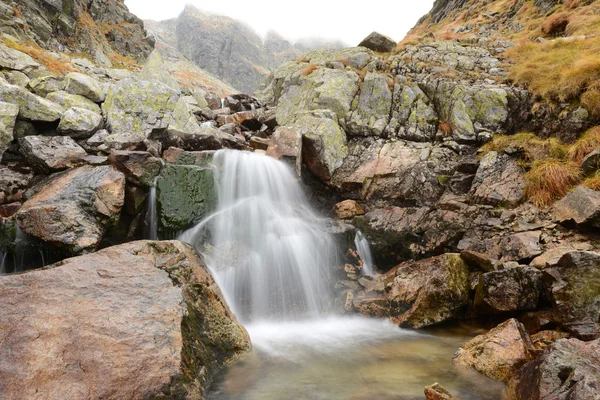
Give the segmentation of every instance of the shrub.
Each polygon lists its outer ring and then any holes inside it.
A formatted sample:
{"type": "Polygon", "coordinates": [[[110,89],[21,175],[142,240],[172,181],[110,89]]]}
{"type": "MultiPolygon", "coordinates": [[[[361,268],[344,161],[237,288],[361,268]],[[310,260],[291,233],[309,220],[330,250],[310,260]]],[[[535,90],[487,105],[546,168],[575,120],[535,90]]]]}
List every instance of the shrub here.
{"type": "Polygon", "coordinates": [[[526,198],[533,201],[536,206],[541,207],[546,207],[550,205],[555,201],[565,196],[572,187],[581,181],[582,174],[580,169],[577,164],[559,159],[550,158],[550,159],[535,161],[526,175],[526,179],[527,183],[525,193],[526,198]]]}
{"type": "Polygon", "coordinates": [[[318,68],[318,65],[316,64],[309,64],[309,65],[302,69],[301,71],[302,75],[307,76],[309,75],[318,68]]]}
{"type": "Polygon", "coordinates": [[[600,146],[600,125],[590,129],[581,136],[570,148],[568,152],[568,156],[571,161],[579,164],[584,160],[585,156],[600,146]]]}

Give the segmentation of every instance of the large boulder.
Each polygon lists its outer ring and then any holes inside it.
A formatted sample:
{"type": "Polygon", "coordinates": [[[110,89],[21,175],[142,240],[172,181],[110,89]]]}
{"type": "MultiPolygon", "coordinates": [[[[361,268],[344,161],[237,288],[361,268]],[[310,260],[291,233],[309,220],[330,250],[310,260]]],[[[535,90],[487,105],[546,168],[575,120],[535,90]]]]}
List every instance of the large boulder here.
{"type": "Polygon", "coordinates": [[[384,74],[370,72],[366,74],[358,99],[357,105],[351,116],[350,120],[347,125],[347,130],[349,135],[364,136],[381,136],[389,122],[392,103],[392,93],[389,88],[388,81],[389,77],[384,74]]]}
{"type": "Polygon", "coordinates": [[[15,104],[19,107],[19,118],[35,121],[52,122],[59,120],[64,111],[63,107],[49,100],[38,96],[21,87],[9,84],[4,81],[0,80],[0,101],[15,104]]]}
{"type": "Polygon", "coordinates": [[[56,246],[61,247],[72,253],[93,250],[99,245],[108,227],[118,221],[121,209],[124,203],[125,183],[124,175],[110,166],[85,166],[52,176],[42,183],[38,192],[25,202],[15,217],[18,225],[23,232],[56,246]]]}
{"type": "Polygon", "coordinates": [[[47,95],[46,99],[51,101],[63,107],[65,110],[74,107],[82,108],[93,112],[97,114],[101,114],[101,110],[100,106],[84,96],[68,93],[66,91],[60,90],[61,91],[52,92],[47,95]]]}
{"type": "Polygon", "coordinates": [[[48,95],[49,93],[64,90],[65,85],[63,77],[47,74],[49,75],[44,75],[29,81],[27,87],[36,94],[44,97],[48,95]]]}
{"type": "Polygon", "coordinates": [[[0,102],[0,161],[2,158],[3,154],[8,147],[8,146],[13,139],[13,133],[16,120],[17,116],[19,112],[19,108],[17,105],[3,102],[0,102]]]}
{"type": "Polygon", "coordinates": [[[67,110],[63,115],[57,128],[58,132],[66,134],[73,138],[80,139],[85,139],[91,137],[95,132],[99,130],[102,124],[102,117],[101,115],[83,108],[73,107],[67,110]]]}
{"type": "Polygon", "coordinates": [[[442,322],[456,317],[469,302],[469,269],[458,254],[446,254],[441,256],[418,261],[403,263],[388,272],[385,277],[386,281],[390,282],[387,289],[386,296],[391,305],[391,319],[401,327],[412,328],[420,328],[442,322]]]}
{"type": "Polygon", "coordinates": [[[271,137],[271,140],[266,151],[268,155],[276,159],[284,161],[292,166],[298,175],[301,175],[302,159],[302,134],[293,128],[285,127],[277,127],[277,128],[271,137]]]}
{"type": "Polygon", "coordinates": [[[518,267],[510,269],[488,272],[481,275],[478,283],[475,300],[475,306],[480,313],[497,313],[530,310],[536,309],[543,289],[542,282],[542,273],[533,267],[518,267]]]}
{"type": "Polygon", "coordinates": [[[167,128],[171,122],[171,114],[179,98],[179,94],[172,88],[157,81],[141,81],[134,79],[123,79],[111,88],[102,107],[110,131],[114,134],[132,134],[146,138],[153,131],[167,128]]]}
{"type": "Polygon", "coordinates": [[[66,75],[64,83],[66,92],[76,95],[80,95],[87,98],[96,103],[104,102],[105,96],[100,83],[88,75],[80,73],[72,72],[66,75]]]}
{"type": "Polygon", "coordinates": [[[600,192],[581,186],[579,186],[562,199],[555,203],[551,211],[555,219],[561,224],[568,223],[574,223],[579,225],[598,228],[600,225],[600,192]]]}
{"type": "Polygon", "coordinates": [[[473,182],[471,192],[472,198],[476,203],[497,206],[515,206],[520,202],[523,197],[525,186],[524,172],[518,164],[516,160],[505,154],[496,152],[488,152],[482,159],[473,182]]]}
{"type": "Polygon", "coordinates": [[[394,84],[393,95],[393,99],[389,123],[386,129],[386,133],[392,137],[421,142],[429,142],[433,141],[438,130],[439,117],[436,111],[433,103],[422,90],[417,83],[411,83],[399,84],[394,84]]]}
{"type": "Polygon", "coordinates": [[[127,180],[136,185],[152,186],[155,179],[159,174],[162,166],[162,160],[151,155],[150,153],[142,151],[129,151],[115,150],[109,155],[108,160],[113,166],[125,174],[127,180]]]}
{"type": "Polygon", "coordinates": [[[66,260],[42,270],[4,277],[0,281],[0,302],[11,305],[0,313],[0,330],[3,334],[0,348],[0,398],[88,399],[93,398],[200,398],[216,373],[239,354],[251,348],[248,335],[229,310],[218,287],[206,267],[203,258],[191,247],[177,241],[161,242],[140,241],[108,248],[95,253],[66,260]]]}
{"type": "Polygon", "coordinates": [[[526,364],[520,369],[509,383],[506,393],[507,400],[600,400],[600,340],[589,342],[583,342],[576,339],[563,339],[556,342],[544,351],[540,357],[526,364]]]}
{"type": "Polygon", "coordinates": [[[14,70],[28,73],[41,68],[41,65],[30,56],[22,52],[7,46],[3,43],[0,43],[0,67],[3,69],[14,70]]]}
{"type": "Polygon", "coordinates": [[[391,52],[396,46],[396,42],[390,38],[377,32],[373,32],[364,39],[361,42],[358,46],[362,46],[374,51],[383,52],[391,52]]]}
{"type": "Polygon", "coordinates": [[[467,368],[472,368],[487,376],[507,383],[521,366],[533,358],[534,354],[534,347],[523,325],[514,318],[506,321],[483,335],[478,336],[463,345],[455,354],[453,360],[454,364],[467,368]]]}
{"type": "Polygon", "coordinates": [[[71,138],[67,136],[26,136],[19,139],[20,151],[30,164],[42,172],[56,171],[74,167],[83,164],[88,155],[84,149],[80,146],[71,138]]]}
{"type": "Polygon", "coordinates": [[[142,69],[138,75],[139,79],[149,81],[156,80],[174,89],[176,92],[181,93],[181,89],[179,84],[176,79],[172,77],[160,54],[159,50],[155,49],[150,54],[146,60],[142,69]]]}

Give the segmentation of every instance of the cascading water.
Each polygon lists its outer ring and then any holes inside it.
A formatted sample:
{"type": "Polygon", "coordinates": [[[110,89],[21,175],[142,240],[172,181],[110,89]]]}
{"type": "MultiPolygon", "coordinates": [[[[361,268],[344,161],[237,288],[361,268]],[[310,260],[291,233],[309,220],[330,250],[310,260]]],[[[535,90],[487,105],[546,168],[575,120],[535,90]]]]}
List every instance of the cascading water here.
{"type": "Polygon", "coordinates": [[[312,318],[332,312],[332,299],[330,285],[330,269],[335,265],[336,249],[332,237],[326,232],[323,221],[310,207],[295,176],[286,165],[266,156],[247,152],[233,151],[219,151],[214,156],[215,180],[218,192],[218,206],[216,212],[193,229],[183,234],[181,238],[201,248],[233,310],[244,321],[312,318]],[[211,237],[210,246],[202,246],[207,237],[211,237]]]}
{"type": "Polygon", "coordinates": [[[158,225],[157,208],[156,199],[157,195],[156,193],[156,189],[158,178],[158,176],[154,178],[154,179],[150,188],[147,203],[146,219],[145,228],[146,232],[145,236],[151,240],[158,240],[158,225]]]}
{"type": "Polygon", "coordinates": [[[363,275],[374,277],[374,265],[369,243],[363,234],[359,229],[356,234],[354,243],[359,254],[363,262],[363,266],[362,271],[363,275]]]}

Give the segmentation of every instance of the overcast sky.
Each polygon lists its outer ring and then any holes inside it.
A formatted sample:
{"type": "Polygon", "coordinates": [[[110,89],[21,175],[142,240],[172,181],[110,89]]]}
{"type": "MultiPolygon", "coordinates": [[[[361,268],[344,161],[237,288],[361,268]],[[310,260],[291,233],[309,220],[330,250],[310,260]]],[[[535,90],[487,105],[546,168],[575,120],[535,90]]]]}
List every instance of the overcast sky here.
{"type": "Polygon", "coordinates": [[[130,11],[143,19],[163,20],[177,17],[186,4],[191,4],[203,11],[224,15],[246,22],[259,34],[264,37],[267,31],[272,30],[293,41],[301,37],[320,37],[330,39],[340,39],[349,45],[355,46],[366,36],[374,30],[391,37],[396,41],[400,41],[417,20],[431,9],[434,0],[364,0],[357,2],[353,1],[303,0],[293,2],[252,0],[203,1],[199,0],[124,0],[130,11]]]}

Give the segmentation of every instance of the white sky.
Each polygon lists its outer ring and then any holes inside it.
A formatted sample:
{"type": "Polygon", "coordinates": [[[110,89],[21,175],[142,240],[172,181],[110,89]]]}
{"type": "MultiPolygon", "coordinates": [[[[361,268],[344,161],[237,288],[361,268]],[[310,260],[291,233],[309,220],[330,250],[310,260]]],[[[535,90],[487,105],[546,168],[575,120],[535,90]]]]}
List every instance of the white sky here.
{"type": "Polygon", "coordinates": [[[396,41],[400,41],[419,18],[431,9],[434,0],[372,0],[350,1],[302,0],[290,2],[282,1],[246,0],[214,0],[210,1],[192,0],[124,0],[130,11],[143,19],[163,20],[177,17],[186,4],[191,4],[203,11],[227,16],[244,22],[250,26],[263,38],[267,31],[274,30],[286,38],[293,41],[299,38],[318,37],[329,39],[339,39],[351,46],[355,46],[372,31],[377,31],[392,38],[396,41]]]}

